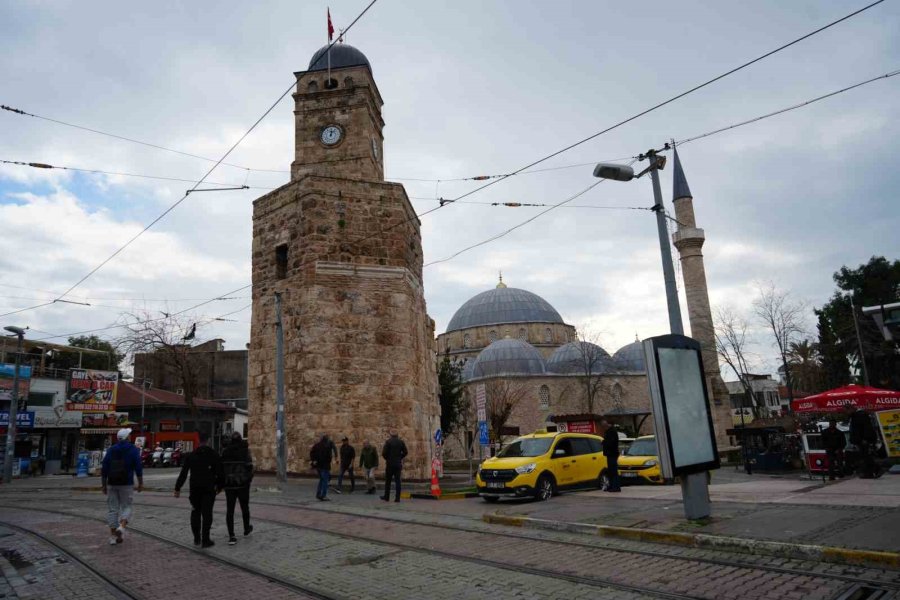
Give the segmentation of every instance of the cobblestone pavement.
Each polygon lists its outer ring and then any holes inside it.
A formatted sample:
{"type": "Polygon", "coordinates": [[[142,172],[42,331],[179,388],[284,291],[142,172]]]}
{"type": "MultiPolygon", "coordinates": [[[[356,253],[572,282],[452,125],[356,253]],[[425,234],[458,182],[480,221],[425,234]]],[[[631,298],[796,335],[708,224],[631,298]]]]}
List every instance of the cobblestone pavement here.
{"type": "MultiPolygon", "coordinates": [[[[439,518],[421,513],[402,513],[392,506],[376,509],[330,505],[303,506],[256,502],[252,504],[256,530],[235,547],[224,546],[224,516],[217,514],[214,532],[221,543],[208,554],[339,597],[456,598],[626,598],[654,596],[653,591],[689,598],[833,598],[850,586],[848,582],[831,576],[853,576],[899,584],[900,572],[752,556],[587,537],[557,532],[506,533],[501,529],[456,517],[439,518]],[[627,592],[623,586],[639,585],[645,593],[627,592]]],[[[190,542],[186,502],[166,496],[144,494],[139,500],[134,526],[173,539],[190,542]]],[[[104,510],[102,495],[54,501],[45,496],[30,505],[69,511],[85,516],[102,517],[104,510]]],[[[85,530],[84,535],[105,541],[103,524],[76,520],[70,525],[85,530]]],[[[202,553],[176,548],[172,550],[194,556],[204,574],[208,568],[202,553]]],[[[141,537],[134,544],[161,543],[141,537]]]]}

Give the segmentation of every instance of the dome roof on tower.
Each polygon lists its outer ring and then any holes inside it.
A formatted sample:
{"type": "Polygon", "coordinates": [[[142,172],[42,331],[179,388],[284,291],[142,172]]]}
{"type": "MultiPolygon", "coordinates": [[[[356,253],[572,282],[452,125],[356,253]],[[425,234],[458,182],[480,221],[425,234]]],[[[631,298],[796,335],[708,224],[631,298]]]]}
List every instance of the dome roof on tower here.
{"type": "Polygon", "coordinates": [[[548,372],[560,374],[583,374],[589,371],[592,374],[606,373],[612,370],[612,359],[607,351],[595,344],[584,341],[575,341],[563,345],[556,349],[547,361],[547,368],[548,372]]]}
{"type": "Polygon", "coordinates": [[[506,338],[492,343],[479,353],[477,357],[472,361],[471,378],[475,378],[520,375],[541,375],[545,373],[544,361],[539,351],[528,343],[517,339],[506,338]]]}
{"type": "MultiPolygon", "coordinates": [[[[361,51],[354,47],[343,43],[337,43],[331,46],[330,55],[330,65],[331,69],[359,66],[367,66],[371,71],[371,66],[367,58],[361,51]]],[[[326,45],[316,51],[309,63],[308,71],[322,71],[329,69],[329,58],[325,55],[330,45],[326,45]]]]}
{"type": "Polygon", "coordinates": [[[642,372],[646,370],[643,347],[641,341],[636,341],[623,347],[616,351],[613,357],[620,368],[626,371],[642,372]]]}
{"type": "Polygon", "coordinates": [[[452,317],[447,328],[448,332],[480,326],[513,323],[564,323],[562,318],[552,305],[537,295],[525,290],[504,286],[479,293],[462,305],[452,317]]]}

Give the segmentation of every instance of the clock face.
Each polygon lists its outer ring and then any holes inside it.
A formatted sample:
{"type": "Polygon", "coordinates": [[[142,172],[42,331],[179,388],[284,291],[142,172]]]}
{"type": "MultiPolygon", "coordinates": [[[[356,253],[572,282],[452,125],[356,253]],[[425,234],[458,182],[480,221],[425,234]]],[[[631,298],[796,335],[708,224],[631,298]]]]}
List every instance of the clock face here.
{"type": "Polygon", "coordinates": [[[340,127],[336,125],[327,125],[322,131],[320,137],[322,143],[329,146],[332,146],[338,143],[342,137],[342,131],[340,127]]]}

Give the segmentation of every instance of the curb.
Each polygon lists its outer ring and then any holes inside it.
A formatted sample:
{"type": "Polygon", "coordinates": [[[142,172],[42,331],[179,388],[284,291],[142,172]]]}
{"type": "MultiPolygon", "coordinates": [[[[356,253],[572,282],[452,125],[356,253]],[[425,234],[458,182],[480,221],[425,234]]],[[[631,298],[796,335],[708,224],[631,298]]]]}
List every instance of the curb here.
{"type": "Polygon", "coordinates": [[[469,498],[478,497],[478,492],[449,492],[447,493],[443,493],[439,496],[435,496],[427,493],[410,493],[408,497],[415,499],[419,499],[436,500],[440,501],[445,500],[459,500],[469,498]]]}
{"type": "Polygon", "coordinates": [[[802,560],[882,567],[900,569],[900,553],[894,552],[852,549],[729,537],[697,533],[670,532],[658,530],[554,521],[542,519],[494,514],[484,514],[482,520],[487,523],[527,528],[569,532],[645,542],[724,550],[742,553],[767,555],[802,560]]]}

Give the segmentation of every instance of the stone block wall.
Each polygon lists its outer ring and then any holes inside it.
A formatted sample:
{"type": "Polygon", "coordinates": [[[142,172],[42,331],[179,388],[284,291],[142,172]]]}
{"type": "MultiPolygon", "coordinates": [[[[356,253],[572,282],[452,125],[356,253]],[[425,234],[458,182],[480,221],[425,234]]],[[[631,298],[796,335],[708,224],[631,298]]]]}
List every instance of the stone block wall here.
{"type": "Polygon", "coordinates": [[[451,358],[473,358],[491,343],[491,337],[492,333],[496,335],[496,339],[503,339],[507,336],[516,339],[523,339],[541,352],[546,360],[558,347],[576,339],[575,328],[570,325],[558,323],[512,323],[506,324],[474,327],[442,334],[437,337],[438,352],[442,355],[449,351],[451,358]],[[466,348],[465,339],[468,334],[469,346],[466,348]],[[548,328],[551,332],[547,342],[547,332],[548,328]]]}

